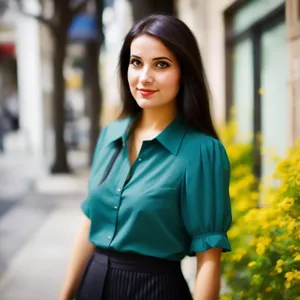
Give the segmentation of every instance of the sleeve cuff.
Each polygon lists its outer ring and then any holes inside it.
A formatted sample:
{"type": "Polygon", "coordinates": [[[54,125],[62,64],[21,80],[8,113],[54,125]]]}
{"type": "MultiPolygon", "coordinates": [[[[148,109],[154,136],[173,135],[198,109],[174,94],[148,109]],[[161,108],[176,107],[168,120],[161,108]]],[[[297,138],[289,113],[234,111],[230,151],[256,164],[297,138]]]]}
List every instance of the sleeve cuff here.
{"type": "Polygon", "coordinates": [[[227,236],[226,233],[207,233],[209,234],[205,234],[195,237],[194,238],[191,243],[190,252],[194,253],[199,252],[203,252],[212,248],[222,248],[223,252],[227,252],[231,251],[231,246],[227,236]]]}
{"type": "Polygon", "coordinates": [[[90,218],[89,207],[87,200],[86,200],[82,202],[81,207],[82,210],[87,217],[90,218]]]}

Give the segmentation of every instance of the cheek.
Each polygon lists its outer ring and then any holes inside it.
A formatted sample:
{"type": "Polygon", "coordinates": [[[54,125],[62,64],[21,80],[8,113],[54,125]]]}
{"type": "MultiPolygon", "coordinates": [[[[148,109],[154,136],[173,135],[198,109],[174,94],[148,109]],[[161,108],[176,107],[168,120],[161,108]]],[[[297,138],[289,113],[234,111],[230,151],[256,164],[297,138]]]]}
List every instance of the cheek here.
{"type": "Polygon", "coordinates": [[[179,90],[180,80],[180,75],[172,72],[173,73],[166,74],[160,78],[160,80],[161,84],[162,84],[171,91],[174,92],[175,90],[179,90]]]}
{"type": "Polygon", "coordinates": [[[132,71],[134,70],[128,69],[127,76],[128,82],[130,87],[132,87],[136,86],[138,79],[137,79],[138,77],[136,73],[137,72],[132,71]]]}

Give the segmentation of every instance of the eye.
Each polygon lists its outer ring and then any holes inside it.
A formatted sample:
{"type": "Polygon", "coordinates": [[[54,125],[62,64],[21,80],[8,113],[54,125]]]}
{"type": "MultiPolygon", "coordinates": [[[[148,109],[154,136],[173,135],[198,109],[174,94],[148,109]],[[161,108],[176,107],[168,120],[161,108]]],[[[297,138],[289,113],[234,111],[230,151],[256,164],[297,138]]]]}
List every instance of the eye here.
{"type": "Polygon", "coordinates": [[[160,61],[158,62],[157,62],[156,66],[159,68],[166,68],[170,66],[169,63],[168,63],[164,61],[160,61]]]}
{"type": "Polygon", "coordinates": [[[135,59],[131,59],[130,64],[131,64],[137,67],[141,65],[141,61],[137,59],[133,58],[135,59]]]}

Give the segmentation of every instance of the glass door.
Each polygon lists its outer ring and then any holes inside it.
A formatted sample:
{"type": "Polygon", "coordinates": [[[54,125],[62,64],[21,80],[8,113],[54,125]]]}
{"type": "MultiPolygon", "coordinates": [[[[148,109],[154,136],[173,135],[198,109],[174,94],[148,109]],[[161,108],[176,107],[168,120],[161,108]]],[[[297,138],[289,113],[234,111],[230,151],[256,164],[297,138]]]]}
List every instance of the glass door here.
{"type": "Polygon", "coordinates": [[[274,172],[275,163],[270,161],[270,153],[275,152],[281,156],[283,155],[287,146],[287,75],[287,57],[285,25],[286,24],[282,23],[262,33],[261,42],[261,98],[262,134],[262,145],[263,153],[267,152],[262,155],[262,179],[274,172]]]}

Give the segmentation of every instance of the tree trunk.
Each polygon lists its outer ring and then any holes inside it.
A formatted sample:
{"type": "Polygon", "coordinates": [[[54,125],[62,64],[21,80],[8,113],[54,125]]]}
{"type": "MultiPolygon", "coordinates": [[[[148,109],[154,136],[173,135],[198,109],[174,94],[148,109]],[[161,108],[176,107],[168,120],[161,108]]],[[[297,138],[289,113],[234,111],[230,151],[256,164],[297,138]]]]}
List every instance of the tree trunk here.
{"type": "Polygon", "coordinates": [[[55,136],[55,159],[53,164],[51,168],[51,173],[69,173],[70,169],[67,160],[66,147],[64,138],[65,120],[65,111],[64,107],[65,103],[65,85],[63,73],[64,63],[66,52],[67,34],[66,30],[61,29],[59,33],[53,34],[54,47],[53,56],[53,121],[55,136]]]}
{"type": "Polygon", "coordinates": [[[101,89],[99,83],[99,41],[94,41],[92,42],[88,42],[86,46],[86,83],[87,95],[89,106],[89,114],[91,123],[90,128],[90,136],[89,159],[89,163],[92,163],[93,154],[99,133],[100,123],[100,114],[102,103],[102,96],[101,89]]]}
{"type": "Polygon", "coordinates": [[[136,21],[148,15],[153,14],[158,14],[176,15],[175,9],[174,0],[150,0],[152,1],[146,0],[131,0],[132,6],[133,17],[134,21],[136,21]]]}
{"type": "Polygon", "coordinates": [[[103,30],[102,13],[103,15],[103,0],[94,0],[95,15],[97,19],[98,35],[98,40],[91,42],[86,45],[86,57],[87,61],[86,70],[87,87],[89,103],[89,114],[91,122],[90,133],[89,161],[90,165],[92,164],[93,155],[99,133],[100,127],[100,121],[102,105],[102,94],[101,87],[99,79],[99,60],[101,48],[102,43],[104,39],[103,30]]]}

